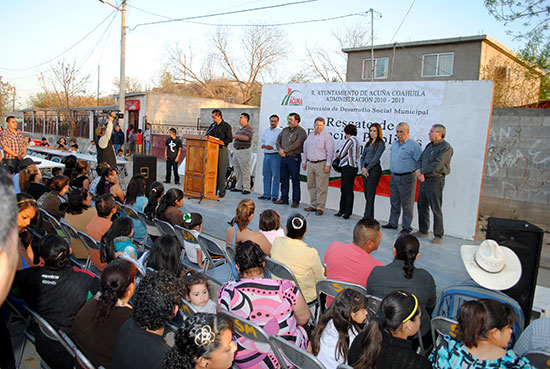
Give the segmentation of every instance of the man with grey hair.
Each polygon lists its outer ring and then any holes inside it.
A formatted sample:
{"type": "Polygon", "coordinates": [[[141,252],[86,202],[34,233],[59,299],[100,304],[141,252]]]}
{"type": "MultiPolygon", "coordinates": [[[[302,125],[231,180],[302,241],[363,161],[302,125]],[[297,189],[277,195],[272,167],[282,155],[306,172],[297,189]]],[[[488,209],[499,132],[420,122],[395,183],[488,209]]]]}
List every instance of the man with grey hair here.
{"type": "Polygon", "coordinates": [[[325,120],[321,117],[316,117],[314,124],[314,131],[310,133],[304,143],[303,164],[303,169],[307,171],[307,179],[308,189],[310,196],[310,206],[304,209],[307,211],[316,212],[317,215],[323,215],[325,209],[331,165],[334,154],[334,141],[331,135],[325,131],[325,120]]]}
{"type": "Polygon", "coordinates": [[[416,236],[425,237],[429,236],[428,232],[430,220],[429,208],[431,208],[434,216],[434,226],[433,230],[434,236],[432,243],[441,244],[444,231],[442,209],[442,194],[445,183],[445,176],[450,173],[450,163],[453,153],[453,148],[444,138],[447,130],[443,124],[434,124],[429,131],[429,136],[430,142],[423,151],[418,162],[418,168],[416,171],[416,177],[420,182],[418,201],[417,205],[419,218],[419,232],[414,233],[416,236]]]}
{"type": "Polygon", "coordinates": [[[417,168],[417,162],[422,152],[420,145],[415,141],[409,138],[409,125],[405,122],[400,122],[396,128],[396,135],[398,140],[393,143],[390,149],[390,169],[391,173],[390,182],[390,198],[391,210],[388,224],[381,226],[386,229],[397,229],[399,219],[401,212],[403,209],[402,228],[401,233],[410,233],[412,229],[411,224],[413,217],[413,210],[416,188],[416,180],[415,171],[417,168]]]}

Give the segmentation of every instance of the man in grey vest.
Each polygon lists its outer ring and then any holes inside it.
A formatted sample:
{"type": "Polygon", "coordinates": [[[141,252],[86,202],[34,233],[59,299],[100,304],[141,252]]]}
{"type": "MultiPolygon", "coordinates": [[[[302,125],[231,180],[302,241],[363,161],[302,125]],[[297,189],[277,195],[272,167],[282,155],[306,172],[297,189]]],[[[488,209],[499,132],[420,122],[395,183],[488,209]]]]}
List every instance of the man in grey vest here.
{"type": "Polygon", "coordinates": [[[434,215],[434,226],[433,230],[434,236],[432,243],[441,244],[444,231],[442,209],[442,195],[445,183],[445,176],[450,173],[450,163],[453,153],[453,148],[444,138],[447,130],[443,124],[434,124],[430,130],[429,137],[431,142],[427,145],[419,159],[416,174],[417,178],[420,182],[418,201],[417,205],[419,218],[419,232],[415,233],[416,236],[425,237],[429,237],[428,231],[429,227],[430,219],[429,209],[431,208],[434,215]]]}

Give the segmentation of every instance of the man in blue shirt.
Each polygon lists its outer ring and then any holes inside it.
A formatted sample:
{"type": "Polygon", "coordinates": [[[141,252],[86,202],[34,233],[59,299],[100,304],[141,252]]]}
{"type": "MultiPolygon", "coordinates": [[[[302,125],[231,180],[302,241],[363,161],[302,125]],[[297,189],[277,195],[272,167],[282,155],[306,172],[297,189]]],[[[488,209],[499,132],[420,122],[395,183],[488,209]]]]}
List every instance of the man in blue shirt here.
{"type": "Polygon", "coordinates": [[[413,210],[416,187],[416,178],[415,171],[417,168],[417,162],[421,155],[422,151],[420,145],[415,141],[409,138],[409,127],[408,123],[402,122],[397,125],[396,130],[397,141],[393,143],[390,149],[391,153],[390,158],[390,169],[391,173],[390,182],[390,197],[391,211],[388,224],[381,226],[386,229],[397,229],[402,207],[403,211],[402,228],[402,233],[410,233],[412,229],[411,224],[413,217],[413,210]]]}

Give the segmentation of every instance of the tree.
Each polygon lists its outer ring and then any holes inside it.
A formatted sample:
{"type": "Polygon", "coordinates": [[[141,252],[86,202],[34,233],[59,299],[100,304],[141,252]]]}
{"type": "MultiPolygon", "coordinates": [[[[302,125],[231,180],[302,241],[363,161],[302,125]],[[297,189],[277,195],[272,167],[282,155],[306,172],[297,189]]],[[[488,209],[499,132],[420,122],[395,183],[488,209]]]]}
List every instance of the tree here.
{"type": "Polygon", "coordinates": [[[8,82],[2,81],[2,77],[0,75],[0,115],[2,115],[8,111],[13,110],[13,105],[15,97],[14,95],[15,87],[8,82]]]}
{"type": "Polygon", "coordinates": [[[489,11],[497,20],[502,21],[507,25],[519,21],[523,22],[522,25],[525,31],[520,31],[513,33],[516,37],[529,39],[538,33],[543,34],[549,30],[550,12],[550,1],[546,0],[484,0],[485,6],[489,11]]]}
{"type": "Polygon", "coordinates": [[[540,100],[545,100],[550,99],[550,40],[543,41],[542,31],[538,31],[528,41],[526,45],[520,50],[519,54],[526,60],[541,69],[546,74],[541,77],[540,100]]]}
{"type": "Polygon", "coordinates": [[[62,60],[56,63],[51,65],[47,73],[41,73],[39,77],[39,83],[44,91],[35,95],[30,101],[39,104],[33,106],[42,107],[63,107],[64,120],[70,124],[71,132],[76,132],[76,122],[75,118],[71,112],[71,108],[81,106],[94,105],[95,99],[87,94],[86,90],[89,79],[89,75],[82,76],[80,72],[76,67],[76,61],[69,62],[70,61],[62,60]]]}
{"type": "Polygon", "coordinates": [[[333,30],[332,34],[333,38],[333,46],[317,45],[306,47],[307,61],[309,72],[314,77],[320,78],[325,82],[345,82],[347,55],[340,50],[347,48],[353,48],[367,45],[370,41],[369,31],[363,24],[357,23],[333,30]]]}
{"type": "Polygon", "coordinates": [[[199,71],[193,67],[193,55],[191,50],[186,53],[178,46],[170,51],[171,73],[177,81],[188,82],[198,85],[210,98],[225,98],[219,92],[229,89],[237,89],[239,97],[238,102],[244,104],[249,104],[257,101],[261,88],[261,80],[265,73],[286,57],[286,36],[279,28],[273,27],[254,26],[244,28],[239,42],[232,42],[228,28],[218,27],[212,35],[211,44],[213,51],[206,56],[199,71]],[[217,65],[221,65],[221,70],[216,69],[217,65]],[[225,73],[229,75],[229,79],[225,79],[225,73]]]}
{"type": "MultiPolygon", "coordinates": [[[[138,78],[131,77],[126,75],[125,80],[125,93],[141,92],[145,90],[143,82],[138,78]]],[[[120,85],[119,78],[116,77],[113,79],[114,93],[117,94],[120,92],[120,85]]]]}

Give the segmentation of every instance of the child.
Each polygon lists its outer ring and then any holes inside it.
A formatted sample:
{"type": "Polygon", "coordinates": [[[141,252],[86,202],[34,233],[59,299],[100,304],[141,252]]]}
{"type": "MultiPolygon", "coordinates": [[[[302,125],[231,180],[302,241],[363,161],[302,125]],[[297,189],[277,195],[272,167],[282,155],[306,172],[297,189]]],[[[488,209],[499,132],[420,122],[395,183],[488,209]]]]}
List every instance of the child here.
{"type": "Polygon", "coordinates": [[[120,148],[117,152],[117,156],[120,157],[122,157],[123,159],[124,155],[123,150],[121,149],[120,148]]]}
{"type": "Polygon", "coordinates": [[[92,155],[96,155],[97,153],[97,149],[94,141],[90,141],[90,144],[88,148],[88,154],[92,155]]]}
{"type": "Polygon", "coordinates": [[[260,232],[266,237],[271,245],[276,237],[284,237],[285,235],[283,230],[280,226],[280,218],[278,214],[275,210],[267,209],[260,214],[259,224],[260,232]]]}
{"type": "Polygon", "coordinates": [[[192,306],[199,312],[216,314],[217,310],[217,305],[214,301],[210,299],[210,294],[208,289],[207,278],[203,273],[197,272],[192,269],[188,269],[185,273],[186,277],[184,281],[184,298],[191,303],[192,306]]]}
{"type": "Polygon", "coordinates": [[[143,139],[142,130],[140,129],[138,129],[138,134],[137,132],[136,138],[137,152],[138,154],[142,154],[143,144],[143,139]]]}
{"type": "Polygon", "coordinates": [[[366,308],[368,304],[367,298],[357,291],[350,289],[345,289],[336,296],[331,305],[320,318],[318,323],[312,334],[312,353],[317,356],[327,369],[336,369],[339,364],[347,363],[349,349],[354,339],[361,330],[360,326],[365,322],[367,315],[366,308]]]}
{"type": "MultiPolygon", "coordinates": [[[[202,225],[203,219],[200,213],[185,213],[183,227],[187,229],[197,238],[202,231],[202,225]]],[[[199,244],[185,241],[185,253],[190,261],[196,264],[201,268],[203,267],[203,262],[204,258],[199,244]]]]}
{"type": "Polygon", "coordinates": [[[130,239],[133,234],[133,220],[129,217],[118,217],[112,224],[106,233],[102,236],[100,246],[100,256],[101,262],[105,262],[109,263],[117,257],[125,254],[135,260],[139,259],[137,249],[130,239]]]}

